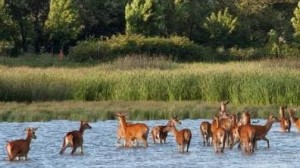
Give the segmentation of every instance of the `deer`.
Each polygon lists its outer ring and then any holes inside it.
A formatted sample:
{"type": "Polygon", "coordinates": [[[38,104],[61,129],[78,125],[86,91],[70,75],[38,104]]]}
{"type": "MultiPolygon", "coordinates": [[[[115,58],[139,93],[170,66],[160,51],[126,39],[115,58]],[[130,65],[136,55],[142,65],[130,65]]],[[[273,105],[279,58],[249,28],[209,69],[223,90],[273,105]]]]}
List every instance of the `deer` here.
{"type": "Polygon", "coordinates": [[[185,146],[187,146],[186,151],[187,152],[188,152],[190,144],[192,137],[192,135],[191,130],[186,128],[181,130],[177,130],[175,126],[176,125],[171,124],[169,125],[162,131],[166,132],[170,131],[172,132],[174,136],[178,147],[180,152],[183,153],[184,153],[185,146]]]}
{"type": "Polygon", "coordinates": [[[227,118],[227,113],[228,115],[227,110],[227,104],[229,104],[229,101],[225,100],[227,101],[221,101],[221,104],[219,110],[219,117],[222,118],[227,118]]]}
{"type": "Polygon", "coordinates": [[[245,153],[249,153],[249,154],[254,152],[254,148],[256,131],[253,125],[251,125],[250,119],[250,115],[248,112],[244,112],[243,115],[242,119],[243,121],[243,125],[238,126],[237,128],[233,130],[234,131],[235,138],[235,142],[230,146],[231,150],[235,144],[239,141],[241,146],[242,146],[245,153]]]}
{"type": "Polygon", "coordinates": [[[168,135],[168,132],[167,131],[163,131],[166,127],[172,125],[177,126],[175,125],[180,124],[182,123],[178,120],[178,116],[174,117],[170,117],[172,118],[168,121],[167,125],[164,125],[154,126],[152,130],[151,129],[151,134],[153,139],[154,145],[156,142],[157,139],[161,145],[161,143],[166,143],[166,139],[168,135]]]}
{"type": "Polygon", "coordinates": [[[295,109],[289,109],[289,111],[290,119],[295,126],[298,130],[299,132],[300,130],[300,119],[295,117],[295,111],[296,113],[295,109]]]}
{"type": "Polygon", "coordinates": [[[204,147],[206,143],[207,146],[210,146],[211,145],[210,138],[212,138],[211,125],[212,124],[206,121],[202,121],[204,122],[201,122],[200,126],[200,130],[203,140],[203,145],[204,147]]]}
{"type": "Polygon", "coordinates": [[[239,127],[237,115],[235,114],[233,114],[232,117],[232,125],[230,129],[229,139],[231,140],[229,140],[230,144],[230,149],[234,148],[233,147],[233,145],[235,141],[239,141],[238,127],[239,127]]]}
{"type": "Polygon", "coordinates": [[[26,134],[26,139],[21,139],[9,141],[7,141],[6,149],[7,151],[9,161],[13,161],[16,157],[19,161],[21,157],[24,157],[24,160],[27,160],[28,158],[28,153],[30,149],[31,140],[36,138],[35,131],[39,128],[27,128],[26,130],[25,128],[26,134]]]}
{"type": "Polygon", "coordinates": [[[286,117],[285,116],[285,109],[287,109],[287,106],[280,106],[279,111],[280,119],[279,117],[280,125],[282,132],[290,132],[291,125],[291,121],[286,117]]]}
{"type": "MultiPolygon", "coordinates": [[[[117,130],[117,143],[121,143],[120,142],[122,138],[124,141],[123,146],[125,146],[125,138],[125,134],[120,124],[119,123],[117,130]]],[[[127,125],[129,125],[133,123],[127,122],[127,125]]]]}
{"type": "Polygon", "coordinates": [[[218,116],[215,116],[213,121],[212,122],[211,128],[212,136],[212,141],[214,148],[215,152],[217,153],[221,152],[222,153],[224,152],[226,137],[226,133],[225,129],[221,127],[220,122],[220,120],[218,116]]]}
{"type": "Polygon", "coordinates": [[[252,125],[255,129],[255,142],[254,146],[256,150],[257,148],[257,141],[262,140],[266,141],[267,143],[268,148],[270,147],[269,145],[269,141],[266,137],[266,136],[271,128],[274,122],[278,120],[277,119],[275,116],[271,115],[270,115],[267,120],[265,125],[252,125]]]}
{"type": "Polygon", "coordinates": [[[148,146],[147,139],[149,131],[149,127],[145,124],[143,123],[127,124],[126,119],[126,117],[127,113],[116,113],[116,115],[119,120],[119,122],[124,134],[125,143],[124,146],[127,147],[131,147],[133,143],[134,140],[138,140],[143,142],[144,143],[144,147],[147,148],[148,146]]]}
{"type": "Polygon", "coordinates": [[[72,149],[71,154],[73,155],[78,147],[82,148],[81,149],[81,156],[83,153],[83,134],[86,129],[90,129],[92,128],[89,124],[89,123],[85,121],[81,121],[79,130],[74,130],[70,132],[69,132],[64,136],[63,143],[61,150],[60,150],[59,154],[63,154],[67,147],[71,147],[72,149]]]}

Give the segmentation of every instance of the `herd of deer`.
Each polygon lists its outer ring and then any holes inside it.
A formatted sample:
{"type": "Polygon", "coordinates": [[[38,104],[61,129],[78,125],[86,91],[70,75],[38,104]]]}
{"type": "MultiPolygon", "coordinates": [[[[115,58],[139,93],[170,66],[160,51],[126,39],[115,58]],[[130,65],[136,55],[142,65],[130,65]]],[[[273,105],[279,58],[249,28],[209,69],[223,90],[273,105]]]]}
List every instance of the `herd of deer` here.
{"type": "MultiPolygon", "coordinates": [[[[300,119],[296,118],[294,109],[289,109],[289,119],[285,114],[286,106],[281,106],[279,112],[280,117],[278,118],[272,115],[269,116],[265,125],[259,125],[251,124],[251,120],[249,112],[245,112],[240,116],[227,112],[226,107],[229,102],[222,100],[218,115],[213,118],[212,122],[204,121],[200,123],[200,130],[203,140],[203,146],[208,146],[213,145],[214,149],[216,153],[223,153],[226,146],[233,150],[234,145],[239,144],[238,148],[242,148],[247,153],[253,153],[257,146],[257,141],[262,140],[266,141],[269,149],[269,141],[266,136],[271,128],[273,123],[278,121],[283,132],[290,132],[292,122],[300,132],[300,119]]],[[[147,138],[149,133],[149,127],[143,123],[134,123],[126,122],[126,117],[127,113],[116,113],[116,116],[119,120],[119,125],[117,131],[118,143],[123,139],[123,146],[127,147],[131,147],[135,144],[138,145],[139,141],[143,143],[146,149],[148,146],[147,138]]],[[[186,128],[181,130],[177,130],[176,125],[181,124],[177,117],[171,117],[167,124],[165,125],[154,126],[151,131],[153,142],[166,143],[166,139],[170,130],[173,134],[180,152],[184,152],[186,147],[186,152],[188,152],[192,136],[191,130],[186,128]]],[[[35,132],[38,128],[27,128],[26,131],[27,135],[26,139],[20,139],[7,142],[6,148],[9,160],[13,162],[17,157],[18,161],[22,156],[26,161],[30,146],[31,140],[36,138],[35,132]]],[[[62,147],[59,154],[63,154],[67,147],[72,147],[71,154],[74,154],[77,148],[81,147],[81,154],[83,154],[83,134],[86,129],[92,129],[88,122],[81,121],[79,130],[75,130],[67,133],[64,138],[62,147]]]]}
{"type": "Polygon", "coordinates": [[[265,124],[266,125],[261,125],[251,124],[251,120],[249,112],[243,112],[239,118],[236,114],[231,114],[227,112],[226,107],[229,101],[222,101],[221,104],[220,110],[218,115],[216,115],[211,123],[204,121],[200,124],[200,131],[203,138],[203,146],[213,144],[215,152],[219,152],[223,153],[224,149],[226,145],[231,149],[239,142],[239,148],[242,148],[245,153],[253,153],[255,148],[257,150],[257,141],[262,140],[267,141],[267,146],[269,149],[269,141],[266,136],[271,128],[274,122],[280,122],[281,132],[290,132],[292,122],[300,132],[300,119],[296,118],[294,109],[289,109],[288,113],[290,118],[286,117],[285,110],[287,110],[287,106],[280,106],[279,113],[279,118],[272,115],[269,116],[265,124]]]}

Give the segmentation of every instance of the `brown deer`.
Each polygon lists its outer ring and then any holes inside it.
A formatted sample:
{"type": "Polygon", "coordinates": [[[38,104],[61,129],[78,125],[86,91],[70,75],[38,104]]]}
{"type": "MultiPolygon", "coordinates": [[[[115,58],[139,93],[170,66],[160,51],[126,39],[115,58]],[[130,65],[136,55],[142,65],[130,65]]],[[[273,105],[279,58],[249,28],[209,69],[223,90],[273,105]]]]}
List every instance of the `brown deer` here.
{"type": "Polygon", "coordinates": [[[181,152],[183,153],[186,145],[187,147],[186,152],[188,152],[192,136],[192,134],[190,130],[191,129],[183,129],[179,131],[176,129],[175,125],[170,124],[170,125],[167,126],[163,131],[167,132],[168,131],[172,131],[173,134],[175,138],[177,144],[180,151],[181,152]]]}
{"type": "Polygon", "coordinates": [[[210,138],[212,138],[211,125],[209,122],[205,121],[201,122],[200,126],[200,130],[203,140],[203,145],[204,147],[206,143],[207,146],[210,146],[211,145],[210,138]]]}
{"type": "Polygon", "coordinates": [[[225,129],[221,127],[220,122],[220,120],[218,116],[215,116],[213,121],[212,122],[211,128],[212,136],[212,141],[214,148],[214,149],[216,153],[220,152],[222,153],[224,152],[226,137],[226,133],[225,129]]]}
{"type": "Polygon", "coordinates": [[[279,118],[281,130],[284,132],[290,132],[291,125],[291,121],[286,117],[285,116],[285,109],[287,109],[287,106],[280,106],[279,110],[279,114],[280,118],[279,118]]]}
{"type": "Polygon", "coordinates": [[[239,140],[241,146],[242,146],[245,153],[252,153],[254,152],[255,136],[256,132],[255,128],[251,125],[250,120],[250,115],[248,112],[244,112],[242,118],[243,122],[243,125],[236,127],[238,128],[234,130],[238,132],[234,134],[236,135],[236,140],[231,146],[231,148],[238,142],[237,140],[239,140]]]}
{"type": "Polygon", "coordinates": [[[166,127],[172,125],[176,126],[177,124],[181,124],[180,120],[179,122],[177,115],[176,117],[170,117],[172,118],[168,121],[167,125],[163,126],[163,125],[153,127],[152,131],[151,129],[151,133],[153,140],[153,141],[155,144],[157,139],[158,140],[160,144],[161,143],[166,143],[166,139],[168,135],[168,132],[167,131],[163,131],[166,127]]]}
{"type": "Polygon", "coordinates": [[[28,153],[30,149],[31,140],[34,139],[36,139],[35,130],[36,132],[37,128],[28,128],[26,129],[25,130],[27,135],[26,139],[20,139],[16,140],[8,141],[7,142],[6,148],[9,160],[12,161],[16,158],[19,160],[20,160],[20,157],[24,157],[24,158],[26,161],[28,157],[28,153]]]}
{"type": "MultiPolygon", "coordinates": [[[[117,138],[117,143],[121,143],[120,142],[122,138],[124,140],[123,144],[125,147],[125,134],[120,124],[119,123],[117,130],[117,136],[118,140],[117,138]]],[[[133,123],[127,122],[127,125],[129,125],[133,123]]]]}
{"type": "Polygon", "coordinates": [[[81,149],[81,154],[83,154],[83,134],[86,129],[90,129],[92,128],[89,124],[89,123],[85,121],[81,121],[79,130],[75,130],[67,133],[64,138],[63,141],[62,149],[60,150],[59,154],[63,154],[66,148],[70,146],[72,149],[71,154],[74,154],[77,148],[80,147],[81,149]]]}
{"type": "Polygon", "coordinates": [[[233,147],[233,145],[234,143],[239,141],[239,137],[238,128],[239,124],[238,126],[238,119],[236,114],[233,114],[232,117],[233,117],[232,120],[232,126],[230,130],[229,138],[230,140],[229,139],[230,145],[230,149],[234,148],[233,147]]]}
{"type": "Polygon", "coordinates": [[[266,136],[271,128],[274,122],[278,120],[277,119],[275,116],[271,115],[270,115],[265,125],[252,125],[255,129],[256,134],[255,135],[255,143],[254,145],[256,149],[257,147],[257,141],[259,140],[263,140],[267,142],[268,149],[269,147],[269,141],[266,137],[266,136]]]}
{"type": "Polygon", "coordinates": [[[125,146],[127,147],[131,147],[134,140],[138,140],[143,142],[146,149],[147,146],[148,147],[147,139],[149,131],[149,129],[147,125],[143,123],[127,124],[126,120],[125,116],[126,118],[127,113],[116,113],[116,115],[118,118],[122,129],[124,133],[125,142],[125,146]]]}
{"type": "Polygon", "coordinates": [[[221,118],[225,117],[223,118],[227,118],[227,113],[228,115],[227,110],[227,104],[229,104],[229,101],[222,101],[220,105],[219,112],[219,117],[221,118]]]}
{"type": "Polygon", "coordinates": [[[293,109],[289,109],[289,114],[292,122],[298,130],[299,132],[300,130],[300,119],[295,117],[295,112],[297,112],[293,109]]]}
{"type": "Polygon", "coordinates": [[[240,141],[241,145],[246,153],[253,153],[254,151],[255,137],[256,131],[255,133],[255,128],[253,126],[249,125],[244,125],[238,128],[240,129],[238,129],[239,133],[240,141]]]}

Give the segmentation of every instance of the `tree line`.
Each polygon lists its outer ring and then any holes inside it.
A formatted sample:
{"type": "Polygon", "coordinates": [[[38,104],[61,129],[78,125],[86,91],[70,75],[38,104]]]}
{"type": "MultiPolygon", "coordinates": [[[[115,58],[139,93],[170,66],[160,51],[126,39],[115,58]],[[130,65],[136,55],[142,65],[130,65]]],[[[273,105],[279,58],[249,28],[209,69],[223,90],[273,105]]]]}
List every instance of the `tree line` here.
{"type": "Polygon", "coordinates": [[[215,49],[219,47],[227,48],[236,47],[240,48],[268,46],[275,51],[281,42],[298,48],[300,33],[300,3],[296,0],[99,0],[16,0],[0,0],[0,54],[8,53],[12,55],[22,53],[33,52],[38,54],[44,52],[56,53],[62,50],[67,51],[70,46],[76,45],[78,41],[83,41],[92,38],[97,38],[110,37],[117,34],[139,34],[149,37],[163,37],[167,38],[173,35],[182,36],[186,37],[198,44],[215,49]]]}

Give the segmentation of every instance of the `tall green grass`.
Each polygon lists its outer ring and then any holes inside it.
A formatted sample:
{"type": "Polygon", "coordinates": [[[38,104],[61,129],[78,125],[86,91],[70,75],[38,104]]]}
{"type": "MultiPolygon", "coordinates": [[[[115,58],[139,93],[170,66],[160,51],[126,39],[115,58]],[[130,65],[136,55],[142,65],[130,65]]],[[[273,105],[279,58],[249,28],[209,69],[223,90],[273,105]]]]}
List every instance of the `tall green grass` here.
{"type": "Polygon", "coordinates": [[[263,61],[243,62],[215,63],[205,63],[175,64],[171,68],[163,69],[157,67],[145,68],[143,67],[122,69],[115,66],[122,66],[118,64],[103,64],[87,67],[58,67],[36,68],[25,66],[9,67],[11,66],[0,66],[0,101],[32,101],[67,100],[93,101],[104,100],[123,100],[130,101],[135,100],[176,101],[195,100],[209,102],[214,102],[227,99],[236,104],[252,104],[257,105],[280,104],[300,105],[300,63],[294,61],[268,60],[263,61]]]}
{"type": "MultiPolygon", "coordinates": [[[[92,101],[88,102],[84,101],[60,101],[58,102],[54,101],[52,102],[34,102],[28,103],[4,102],[0,103],[0,121],[11,122],[46,121],[63,119],[66,120],[87,120],[91,121],[106,120],[117,120],[114,113],[121,111],[125,111],[129,114],[127,118],[130,120],[145,120],[168,119],[173,116],[177,116],[181,119],[212,119],[214,115],[218,113],[219,102],[213,102],[187,101],[175,101],[171,102],[155,101],[92,101]]],[[[229,103],[228,107],[228,111],[236,114],[245,110],[250,111],[251,117],[254,118],[266,118],[270,114],[274,114],[278,117],[278,111],[279,107],[275,105],[266,105],[262,106],[250,105],[238,105],[229,103]]]]}

